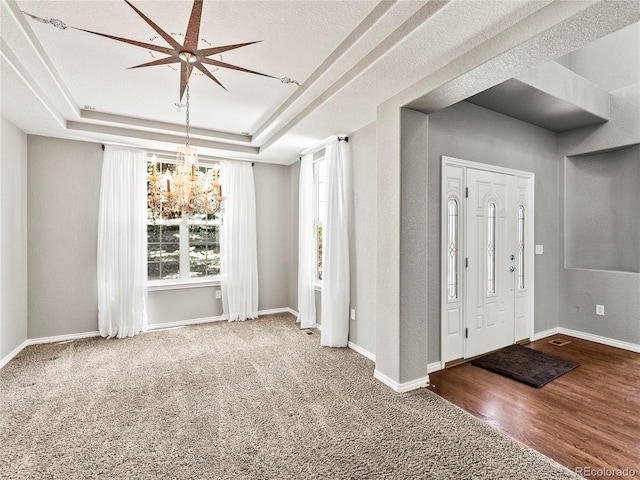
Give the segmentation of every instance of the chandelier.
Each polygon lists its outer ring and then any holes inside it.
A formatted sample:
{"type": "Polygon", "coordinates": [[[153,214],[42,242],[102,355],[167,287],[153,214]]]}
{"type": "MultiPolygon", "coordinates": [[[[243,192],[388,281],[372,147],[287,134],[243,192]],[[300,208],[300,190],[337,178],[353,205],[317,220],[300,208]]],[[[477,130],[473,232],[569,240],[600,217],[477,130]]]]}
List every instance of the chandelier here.
{"type": "Polygon", "coordinates": [[[152,163],[152,172],[148,179],[149,184],[148,193],[149,207],[155,219],[173,219],[191,215],[195,213],[199,214],[212,215],[220,212],[226,197],[222,197],[222,188],[219,181],[219,168],[200,170],[197,150],[190,145],[190,93],[189,84],[190,64],[195,61],[195,57],[189,52],[180,52],[180,58],[186,65],[185,73],[186,89],[186,132],[185,145],[178,148],[175,167],[172,173],[168,166],[164,173],[158,172],[155,157],[152,163]]]}

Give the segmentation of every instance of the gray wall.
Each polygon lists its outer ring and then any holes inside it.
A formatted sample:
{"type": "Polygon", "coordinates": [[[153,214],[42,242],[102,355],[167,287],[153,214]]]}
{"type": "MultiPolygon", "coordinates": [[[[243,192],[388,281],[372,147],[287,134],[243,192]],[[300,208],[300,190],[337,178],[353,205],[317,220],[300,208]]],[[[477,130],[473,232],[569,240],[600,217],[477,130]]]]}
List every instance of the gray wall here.
{"type": "Polygon", "coordinates": [[[598,154],[567,157],[565,164],[565,266],[569,268],[580,268],[622,271],[640,273],[640,144],[618,150],[598,154]]]}
{"type": "MultiPolygon", "coordinates": [[[[28,140],[28,269],[29,303],[28,338],[35,338],[97,331],[97,288],[96,283],[97,231],[100,184],[103,153],[98,144],[29,135],[28,140]]],[[[289,275],[291,258],[290,249],[290,173],[286,166],[256,164],[254,172],[256,188],[259,278],[259,310],[288,308],[290,294],[289,275]]],[[[149,325],[185,320],[214,317],[222,314],[221,301],[215,299],[215,290],[220,287],[200,287],[186,289],[151,291],[148,295],[149,325]]]]}
{"type": "Polygon", "coordinates": [[[27,339],[27,136],[14,125],[3,117],[0,117],[0,216],[1,220],[0,225],[0,363],[4,359],[27,339]]]}
{"type": "Polygon", "coordinates": [[[289,234],[288,243],[289,247],[288,264],[288,306],[296,312],[298,309],[298,292],[297,288],[298,278],[298,234],[299,212],[298,208],[299,198],[299,179],[300,163],[299,161],[289,166],[289,204],[288,208],[289,216],[289,234]]]}
{"type": "Polygon", "coordinates": [[[544,255],[535,255],[535,309],[534,328],[537,333],[558,326],[558,267],[560,260],[559,230],[560,226],[558,217],[560,164],[557,158],[557,135],[549,131],[466,102],[462,102],[429,116],[429,298],[428,307],[429,329],[429,363],[440,360],[440,227],[441,155],[535,173],[535,243],[544,245],[544,255]]]}
{"type": "MultiPolygon", "coordinates": [[[[291,227],[289,219],[291,215],[290,173],[288,167],[275,165],[256,163],[253,168],[256,193],[256,210],[259,288],[259,310],[282,309],[290,306],[290,282],[289,273],[291,269],[291,227]]],[[[222,316],[222,301],[215,298],[215,291],[221,288],[218,286],[152,291],[148,293],[149,326],[185,320],[204,319],[222,316]]]]}
{"type": "Polygon", "coordinates": [[[289,170],[286,166],[256,163],[254,167],[254,173],[256,193],[257,240],[258,254],[259,298],[259,310],[282,308],[289,307],[289,281],[291,241],[290,224],[290,195],[289,170]]]}
{"type": "MultiPolygon", "coordinates": [[[[560,299],[559,308],[560,326],[583,332],[640,345],[640,273],[579,268],[568,268],[576,263],[575,250],[581,248],[579,240],[573,237],[572,226],[591,223],[591,211],[575,211],[572,206],[577,196],[586,194],[598,197],[607,197],[602,184],[607,178],[593,178],[592,192],[577,192],[571,163],[580,162],[580,156],[589,157],[592,164],[590,170],[597,170],[600,176],[606,170],[609,176],[614,166],[609,164],[609,159],[621,154],[612,150],[634,145],[635,147],[625,149],[625,180],[615,180],[615,189],[608,192],[614,198],[601,199],[611,205],[621,204],[630,207],[628,224],[623,231],[609,231],[609,238],[604,238],[598,230],[583,230],[584,243],[594,245],[601,244],[606,251],[605,242],[614,242],[624,249],[638,249],[640,214],[638,206],[638,190],[626,186],[639,185],[640,163],[639,149],[637,145],[640,141],[640,83],[612,92],[611,101],[611,120],[603,125],[578,129],[558,135],[559,161],[566,165],[561,171],[561,184],[563,188],[559,213],[566,237],[566,261],[563,251],[560,264],[560,299]],[[595,304],[605,305],[605,316],[595,316],[595,304]],[[579,218],[565,218],[565,204],[568,212],[575,213],[579,218]]],[[[632,255],[628,262],[634,263],[632,255]]]]}
{"type": "Polygon", "coordinates": [[[98,144],[30,135],[28,139],[28,260],[29,311],[28,338],[35,338],[97,331],[97,233],[100,186],[103,152],[98,144]]]}
{"type": "Polygon", "coordinates": [[[606,91],[610,92],[637,83],[640,72],[640,58],[638,54],[640,47],[640,23],[635,23],[591,43],[557,60],[571,70],[601,87],[606,91]]]}
{"type": "Polygon", "coordinates": [[[350,239],[351,259],[351,308],[356,310],[356,321],[350,321],[349,332],[349,341],[375,355],[376,350],[376,309],[375,305],[376,283],[376,238],[375,234],[377,221],[376,197],[377,193],[376,176],[376,126],[374,122],[349,135],[349,142],[351,146],[353,169],[353,228],[350,239]]]}

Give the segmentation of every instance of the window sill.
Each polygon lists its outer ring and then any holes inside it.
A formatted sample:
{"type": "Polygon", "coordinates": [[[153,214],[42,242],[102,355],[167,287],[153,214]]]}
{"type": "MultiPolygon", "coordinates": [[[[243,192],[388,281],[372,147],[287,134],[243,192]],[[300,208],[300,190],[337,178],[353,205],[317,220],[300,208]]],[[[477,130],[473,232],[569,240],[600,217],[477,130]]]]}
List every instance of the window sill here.
{"type": "Polygon", "coordinates": [[[192,279],[160,280],[152,280],[147,282],[147,291],[156,291],[195,288],[220,286],[221,282],[220,277],[212,277],[204,279],[192,279]]]}

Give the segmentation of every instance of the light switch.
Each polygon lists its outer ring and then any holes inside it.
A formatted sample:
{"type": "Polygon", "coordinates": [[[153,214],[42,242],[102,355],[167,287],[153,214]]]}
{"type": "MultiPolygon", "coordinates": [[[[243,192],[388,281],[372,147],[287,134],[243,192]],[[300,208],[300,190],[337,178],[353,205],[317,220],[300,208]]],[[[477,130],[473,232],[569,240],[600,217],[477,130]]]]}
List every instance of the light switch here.
{"type": "Polygon", "coordinates": [[[535,253],[536,255],[540,255],[543,254],[543,245],[535,245],[535,253]]]}

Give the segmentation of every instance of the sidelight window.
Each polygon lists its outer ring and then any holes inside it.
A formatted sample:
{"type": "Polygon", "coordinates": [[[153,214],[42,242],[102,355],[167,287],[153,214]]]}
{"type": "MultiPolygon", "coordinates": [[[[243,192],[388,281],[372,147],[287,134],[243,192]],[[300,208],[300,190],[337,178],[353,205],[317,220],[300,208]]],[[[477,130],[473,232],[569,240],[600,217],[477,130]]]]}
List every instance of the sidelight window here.
{"type": "Polygon", "coordinates": [[[447,256],[448,299],[453,300],[458,298],[458,202],[454,198],[448,201],[447,212],[447,238],[448,258],[447,256]]]}
{"type": "Polygon", "coordinates": [[[496,271],[495,248],[496,230],[495,232],[496,220],[496,206],[493,202],[488,205],[487,217],[488,221],[487,230],[487,294],[495,294],[496,290],[495,271],[496,271]]]}
{"type": "Polygon", "coordinates": [[[525,208],[523,204],[518,207],[518,289],[525,289],[525,208]]]}

